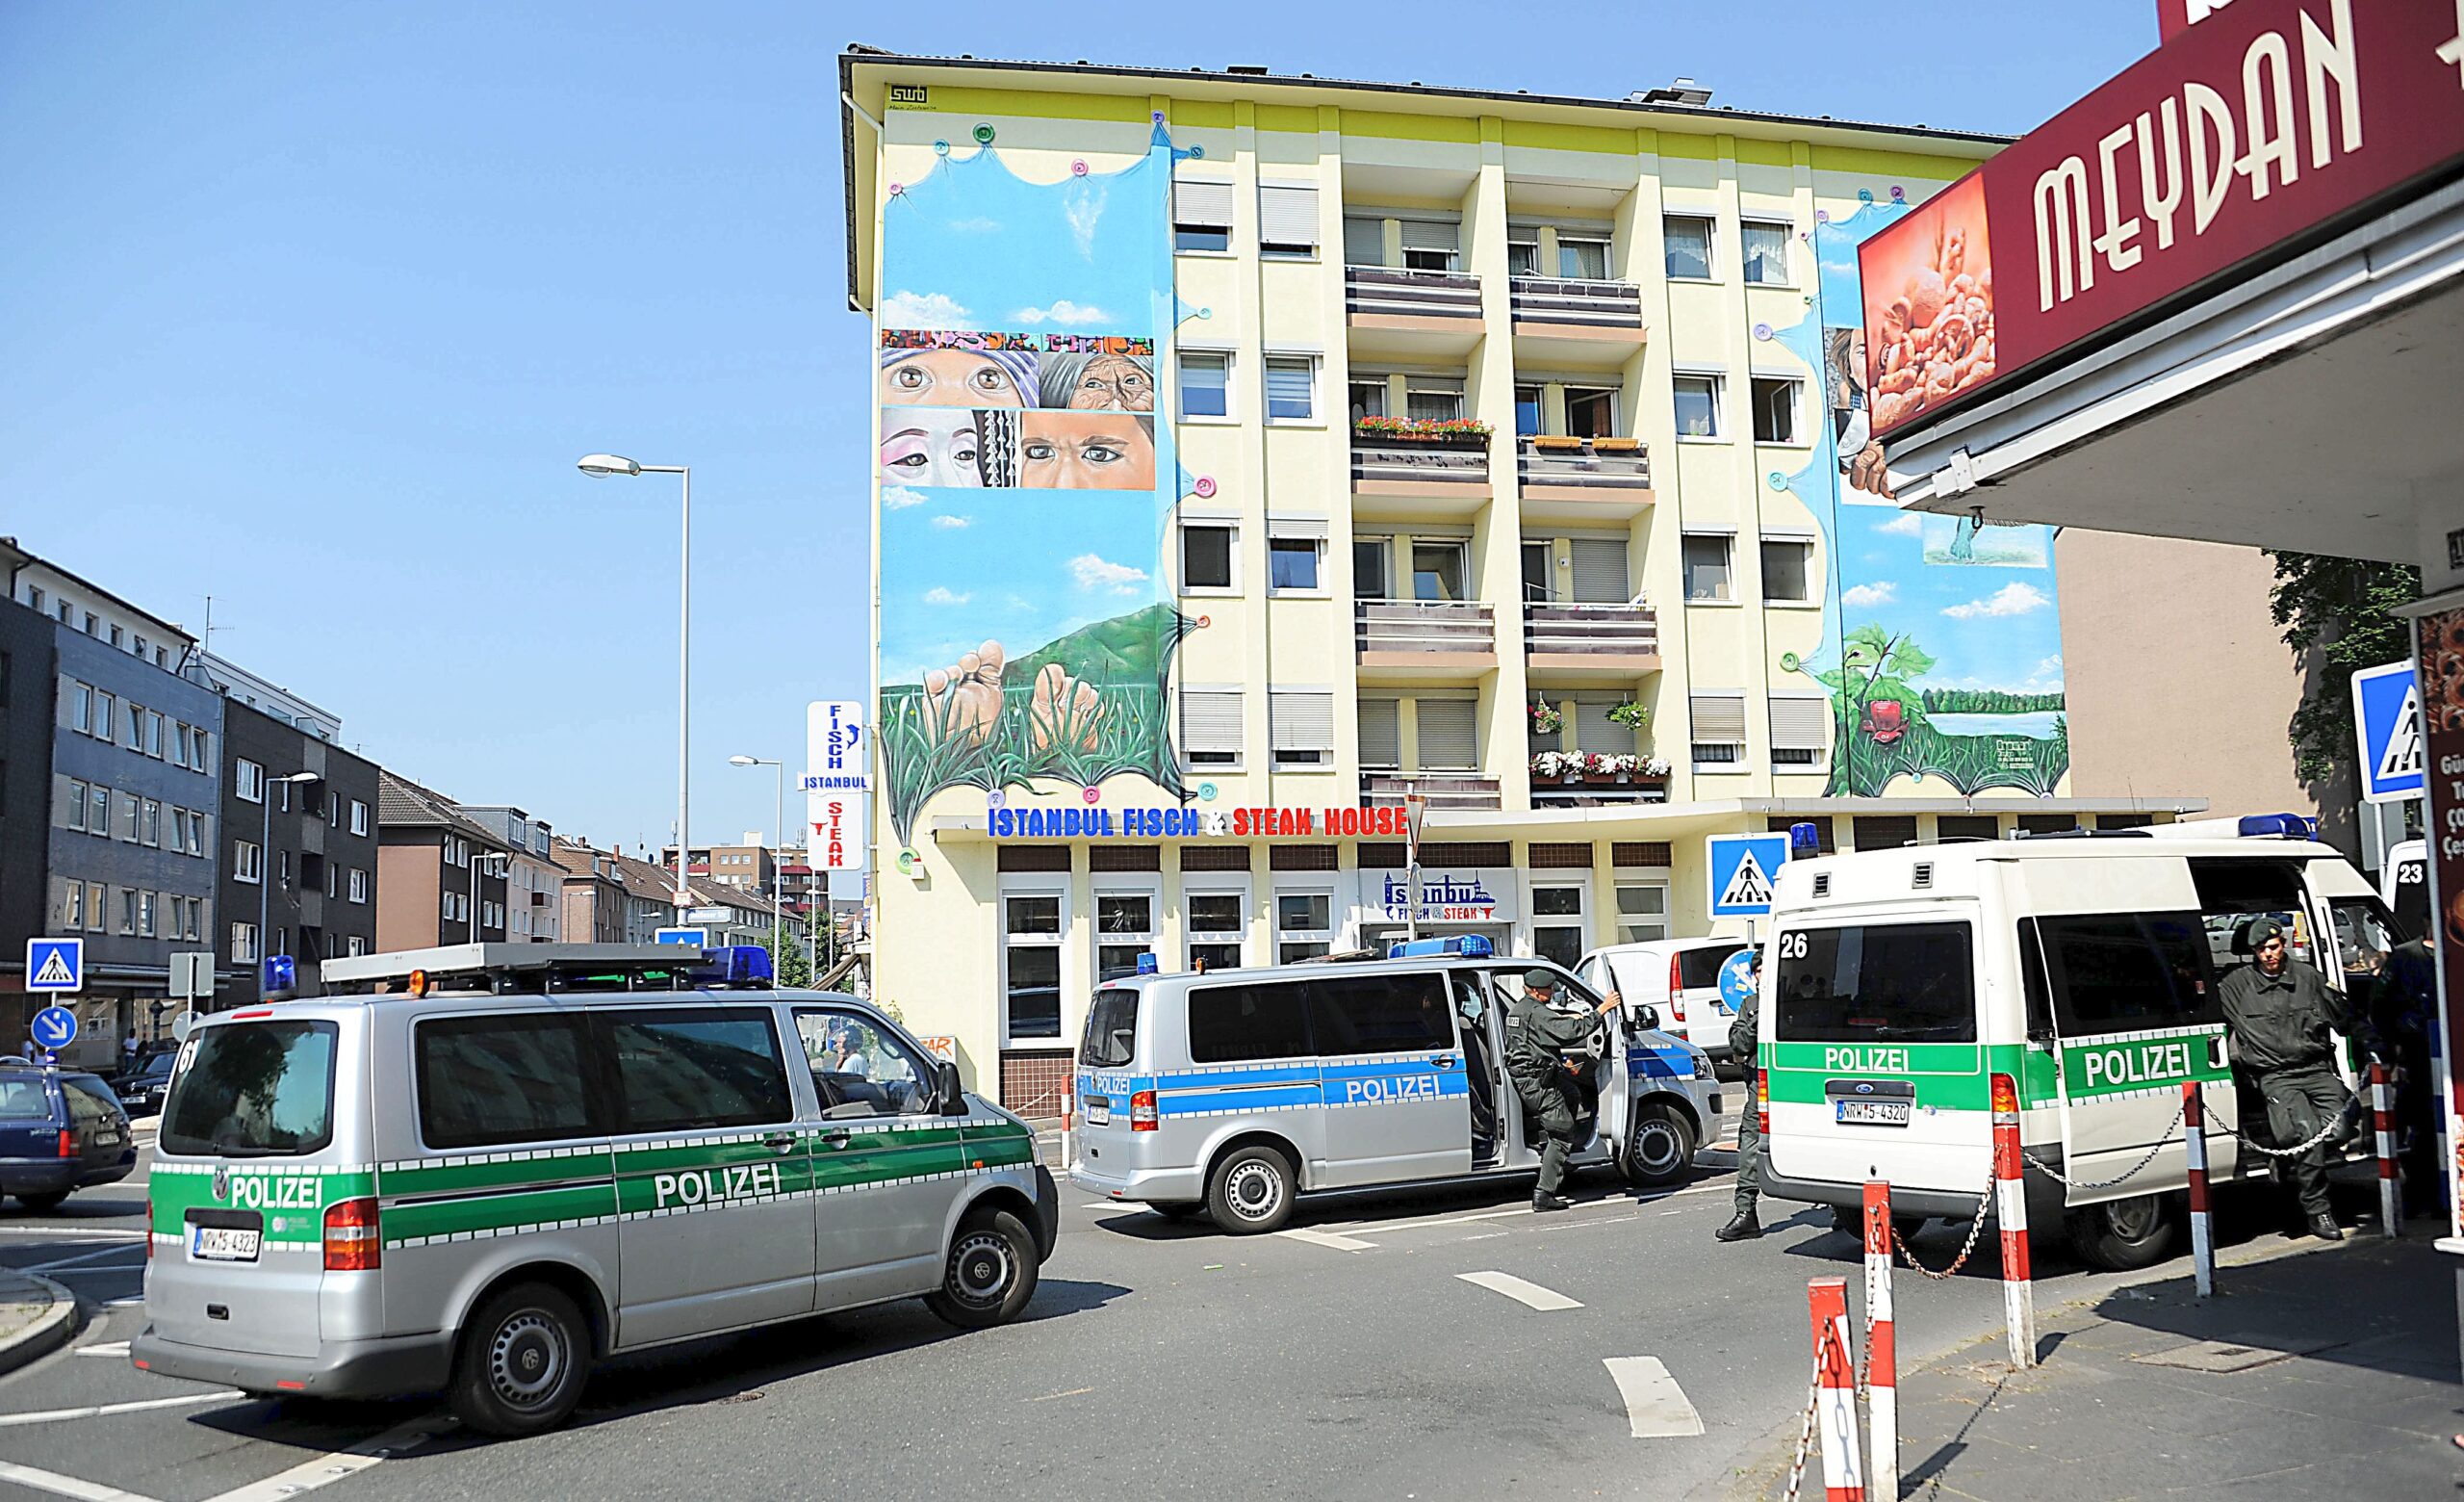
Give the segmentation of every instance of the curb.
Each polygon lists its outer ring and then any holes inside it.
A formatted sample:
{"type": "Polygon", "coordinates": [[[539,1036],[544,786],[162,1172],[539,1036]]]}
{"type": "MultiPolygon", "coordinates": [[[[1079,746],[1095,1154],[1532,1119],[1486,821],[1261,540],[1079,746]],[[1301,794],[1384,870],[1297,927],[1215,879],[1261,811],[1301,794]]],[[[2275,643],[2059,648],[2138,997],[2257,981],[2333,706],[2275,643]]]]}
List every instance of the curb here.
{"type": "Polygon", "coordinates": [[[83,1308],[74,1293],[62,1285],[38,1275],[19,1273],[25,1280],[50,1294],[51,1307],[23,1329],[0,1341],[0,1375],[10,1374],[65,1345],[83,1325],[83,1308]]]}

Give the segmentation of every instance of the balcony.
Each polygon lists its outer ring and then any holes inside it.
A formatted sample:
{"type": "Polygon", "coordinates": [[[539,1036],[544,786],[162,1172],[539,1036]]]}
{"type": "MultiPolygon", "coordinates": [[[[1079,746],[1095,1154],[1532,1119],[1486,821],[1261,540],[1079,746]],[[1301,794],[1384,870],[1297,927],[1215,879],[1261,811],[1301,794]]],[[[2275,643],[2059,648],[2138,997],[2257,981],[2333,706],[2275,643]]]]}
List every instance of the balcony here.
{"type": "Polygon", "coordinates": [[[1510,304],[1518,353],[1534,356],[1533,363],[1623,363],[1646,339],[1639,288],[1633,284],[1602,280],[1516,276],[1510,281],[1510,304]]]}
{"type": "Polygon", "coordinates": [[[1479,433],[1433,438],[1407,438],[1355,431],[1350,443],[1350,480],[1356,515],[1419,519],[1435,516],[1469,517],[1493,499],[1488,437],[1479,433]]]}
{"type": "Polygon", "coordinates": [[[1525,610],[1525,648],[1528,674],[1554,684],[1614,685],[1661,669],[1656,609],[1643,604],[1531,604],[1525,610]]]}
{"type": "Polygon", "coordinates": [[[1363,772],[1361,779],[1361,801],[1364,806],[1400,807],[1407,792],[1417,790],[1424,796],[1431,811],[1496,811],[1502,806],[1499,780],[1467,773],[1426,773],[1409,776],[1399,772],[1363,772]]]}
{"type": "Polygon", "coordinates": [[[1638,439],[1525,434],[1516,439],[1517,476],[1526,508],[1546,520],[1604,519],[1630,520],[1655,500],[1649,453],[1638,439]]]}
{"type": "Polygon", "coordinates": [[[1496,661],[1494,606],[1478,602],[1366,600],[1355,602],[1355,634],[1357,663],[1363,682],[1469,681],[1495,669],[1496,661]]]}
{"type": "Polygon", "coordinates": [[[1406,357],[1464,356],[1476,345],[1485,332],[1479,277],[1465,272],[1346,266],[1347,320],[1354,353],[1406,357]]]}

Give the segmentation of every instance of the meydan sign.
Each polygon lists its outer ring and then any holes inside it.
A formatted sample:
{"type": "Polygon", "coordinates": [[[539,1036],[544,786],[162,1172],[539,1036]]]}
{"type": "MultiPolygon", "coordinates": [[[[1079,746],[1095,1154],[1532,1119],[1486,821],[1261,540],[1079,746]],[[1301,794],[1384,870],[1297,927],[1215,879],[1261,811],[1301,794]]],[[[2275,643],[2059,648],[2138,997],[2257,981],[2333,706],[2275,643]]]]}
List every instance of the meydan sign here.
{"type": "MultiPolygon", "coordinates": [[[[1514,918],[1515,872],[1509,868],[1462,872],[1423,870],[1420,886],[1419,922],[1507,922],[1514,918]]],[[[1383,872],[1382,889],[1365,893],[1370,904],[1387,920],[1413,921],[1410,877],[1406,871],[1383,872]]]]}

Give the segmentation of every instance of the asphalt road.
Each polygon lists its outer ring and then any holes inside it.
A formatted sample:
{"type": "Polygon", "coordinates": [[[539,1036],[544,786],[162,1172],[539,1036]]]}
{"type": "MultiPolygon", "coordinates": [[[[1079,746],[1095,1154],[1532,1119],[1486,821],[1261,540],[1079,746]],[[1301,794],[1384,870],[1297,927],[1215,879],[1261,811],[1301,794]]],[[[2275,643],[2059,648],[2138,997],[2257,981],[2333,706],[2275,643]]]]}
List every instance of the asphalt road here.
{"type": "MultiPolygon", "coordinates": [[[[263,1403],[131,1369],[123,1343],[141,1327],[143,1179],[76,1196],[52,1216],[0,1209],[0,1260],[71,1284],[95,1311],[76,1344],[0,1381],[0,1497],[74,1495],[99,1502],[267,1502],[330,1484],[336,1499],[706,1496],[714,1483],[753,1496],[1106,1495],[1219,1497],[1450,1497],[1506,1493],[1726,1496],[1803,1405],[1810,1357],[1804,1285],[1818,1275],[1861,1279],[1860,1248],[1815,1210],[1780,1221],[1761,1241],[1721,1247],[1710,1234],[1730,1214],[1732,1154],[1708,1150],[1694,1183],[1644,1196],[1608,1181],[1577,1181],[1574,1211],[1534,1217],[1527,1181],[1313,1202],[1283,1235],[1239,1239],[1065,1191],[1064,1235],[1024,1322],[961,1334],[911,1302],[629,1359],[602,1370],[569,1429],[517,1444],[476,1442],[430,1404],[263,1403]],[[1702,1434],[1634,1433],[1682,1428],[1689,1404],[1702,1434]]],[[[1908,1365],[2000,1326],[1998,1267],[1989,1234],[1964,1273],[1944,1283],[1898,1274],[1899,1343],[1908,1365]]],[[[2122,1282],[2039,1254],[2040,1306],[2098,1295],[2122,1282]]],[[[1937,1267],[1958,1253],[1964,1230],[1936,1223],[1915,1242],[1937,1267]]]]}

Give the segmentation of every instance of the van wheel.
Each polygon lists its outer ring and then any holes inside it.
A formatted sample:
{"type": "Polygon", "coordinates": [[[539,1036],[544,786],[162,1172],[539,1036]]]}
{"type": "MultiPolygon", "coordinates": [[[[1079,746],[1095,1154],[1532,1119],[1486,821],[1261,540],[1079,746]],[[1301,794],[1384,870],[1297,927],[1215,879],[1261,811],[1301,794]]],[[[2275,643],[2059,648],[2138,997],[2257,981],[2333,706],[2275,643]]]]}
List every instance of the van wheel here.
{"type": "Polygon", "coordinates": [[[547,1284],[533,1282],[507,1287],[486,1300],[465,1327],[456,1356],[450,1397],[452,1411],[472,1430],[498,1437],[524,1437],[560,1426],[577,1406],[588,1375],[592,1352],[589,1330],[570,1297],[547,1284]]]}
{"type": "Polygon", "coordinates": [[[50,1191],[37,1194],[20,1194],[16,1197],[27,1209],[38,1214],[46,1214],[59,1208],[68,1196],[68,1191],[50,1191]]]}
{"type": "Polygon", "coordinates": [[[982,1329],[1012,1322],[1022,1312],[1037,1288],[1039,1274],[1037,1243],[1025,1225],[1010,1211],[983,1206],[969,1213],[961,1223],[949,1250],[941,1287],[924,1298],[928,1308],[946,1321],[962,1329],[982,1329]]]}
{"type": "Polygon", "coordinates": [[[1655,1187],[1678,1181],[1689,1173],[1697,1147],[1693,1130],[1681,1112],[1665,1102],[1646,1102],[1635,1110],[1630,1141],[1620,1156],[1620,1167],[1630,1185],[1655,1187]]]}
{"type": "Polygon", "coordinates": [[[1289,1220],[1294,1207],[1296,1174],[1290,1161],[1281,1153],[1268,1147],[1253,1146],[1232,1152],[1219,1162],[1211,1176],[1207,1204],[1212,1218],[1220,1230],[1235,1234],[1266,1233],[1278,1230],[1289,1220]]]}
{"type": "Polygon", "coordinates": [[[2169,1256],[2176,1232],[2176,1222],[2167,1196],[2142,1195],[2080,1207],[2065,1212],[2065,1229],[2073,1251],[2090,1264],[2108,1271],[2134,1271],[2151,1266],[2169,1256]]]}

